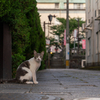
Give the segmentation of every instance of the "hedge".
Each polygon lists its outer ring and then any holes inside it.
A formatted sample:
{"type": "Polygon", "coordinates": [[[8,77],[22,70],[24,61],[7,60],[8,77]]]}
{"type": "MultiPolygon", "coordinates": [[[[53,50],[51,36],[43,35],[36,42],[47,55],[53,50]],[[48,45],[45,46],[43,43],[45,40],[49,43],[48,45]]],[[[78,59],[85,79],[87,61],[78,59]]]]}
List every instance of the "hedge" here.
{"type": "MultiPolygon", "coordinates": [[[[36,50],[38,52],[45,51],[46,53],[45,42],[45,35],[41,27],[40,21],[40,17],[36,6],[37,3],[36,0],[0,0],[0,20],[3,22],[8,24],[10,28],[12,36],[12,66],[13,76],[15,76],[16,70],[19,64],[24,61],[29,59],[29,58],[33,57],[33,50],[36,50]]],[[[44,57],[41,68],[39,69],[44,69],[44,64],[45,54],[44,57]]]]}

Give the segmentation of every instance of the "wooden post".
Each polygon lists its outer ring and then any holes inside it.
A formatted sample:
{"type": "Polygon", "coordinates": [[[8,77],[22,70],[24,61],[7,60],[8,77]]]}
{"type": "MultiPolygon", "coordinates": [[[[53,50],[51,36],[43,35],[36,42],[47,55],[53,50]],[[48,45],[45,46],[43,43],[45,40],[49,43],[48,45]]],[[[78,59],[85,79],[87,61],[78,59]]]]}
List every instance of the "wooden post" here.
{"type": "Polygon", "coordinates": [[[8,25],[3,23],[0,21],[0,79],[11,79],[12,77],[12,67],[11,64],[12,66],[11,61],[11,34],[9,28],[9,26],[8,25]]]}
{"type": "Polygon", "coordinates": [[[44,26],[44,34],[45,32],[45,20],[43,24],[44,26]]]}

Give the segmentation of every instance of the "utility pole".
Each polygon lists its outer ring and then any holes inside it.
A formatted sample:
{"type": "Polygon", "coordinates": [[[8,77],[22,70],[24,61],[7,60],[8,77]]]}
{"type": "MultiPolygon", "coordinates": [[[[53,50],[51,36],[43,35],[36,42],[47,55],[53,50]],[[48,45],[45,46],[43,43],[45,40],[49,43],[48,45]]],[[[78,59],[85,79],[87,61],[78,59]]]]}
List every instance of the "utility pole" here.
{"type": "Polygon", "coordinates": [[[79,53],[79,17],[78,19],[78,55],[79,53]]]}
{"type": "Polygon", "coordinates": [[[69,68],[69,50],[70,52],[69,47],[69,0],[67,0],[66,3],[66,68],[69,68]]]}

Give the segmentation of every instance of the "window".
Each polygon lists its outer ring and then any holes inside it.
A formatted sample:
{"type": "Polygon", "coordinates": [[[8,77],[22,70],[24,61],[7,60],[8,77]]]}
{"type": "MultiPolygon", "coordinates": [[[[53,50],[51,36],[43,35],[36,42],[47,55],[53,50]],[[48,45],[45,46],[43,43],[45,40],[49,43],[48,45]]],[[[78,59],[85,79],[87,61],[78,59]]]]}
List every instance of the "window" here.
{"type": "Polygon", "coordinates": [[[92,55],[91,54],[91,38],[88,38],[88,56],[92,55]]]}
{"type": "Polygon", "coordinates": [[[96,53],[100,53],[100,32],[97,32],[96,35],[96,53]]]}
{"type": "Polygon", "coordinates": [[[81,3],[74,3],[74,9],[84,9],[83,4],[81,3]]]}
{"type": "Polygon", "coordinates": [[[58,9],[59,7],[59,3],[55,3],[55,8],[58,9]]]}
{"type": "Polygon", "coordinates": [[[98,53],[98,42],[99,44],[98,35],[98,31],[96,34],[96,53],[98,53]]]}
{"type": "Polygon", "coordinates": [[[100,30],[98,33],[98,53],[100,53],[100,30]]]}
{"type": "Polygon", "coordinates": [[[88,0],[88,2],[89,12],[91,9],[91,0],[88,0]]]}
{"type": "Polygon", "coordinates": [[[97,17],[96,13],[96,9],[95,12],[95,17],[97,17]]]}

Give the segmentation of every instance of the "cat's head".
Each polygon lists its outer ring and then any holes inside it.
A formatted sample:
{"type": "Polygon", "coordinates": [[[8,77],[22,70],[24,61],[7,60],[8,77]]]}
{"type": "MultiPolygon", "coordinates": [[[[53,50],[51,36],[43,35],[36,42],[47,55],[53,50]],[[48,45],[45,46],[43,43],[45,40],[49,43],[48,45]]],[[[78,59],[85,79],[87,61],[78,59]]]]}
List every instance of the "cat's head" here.
{"type": "Polygon", "coordinates": [[[43,50],[41,53],[37,53],[34,49],[34,58],[37,62],[41,62],[43,58],[44,52],[43,50]]]}

